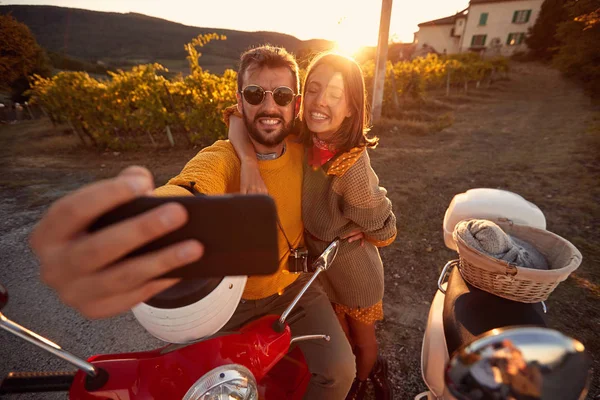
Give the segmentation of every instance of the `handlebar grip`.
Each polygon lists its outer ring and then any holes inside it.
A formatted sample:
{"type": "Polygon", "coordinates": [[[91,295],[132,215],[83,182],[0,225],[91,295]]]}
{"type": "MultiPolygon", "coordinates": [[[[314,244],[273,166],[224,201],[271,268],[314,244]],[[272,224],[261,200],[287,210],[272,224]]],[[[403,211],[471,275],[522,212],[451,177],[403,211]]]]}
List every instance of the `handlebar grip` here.
{"type": "Polygon", "coordinates": [[[286,325],[290,325],[305,317],[306,313],[303,307],[298,307],[289,315],[287,320],[282,324],[279,319],[275,321],[272,327],[274,331],[280,333],[284,330],[286,325]]]}
{"type": "Polygon", "coordinates": [[[306,316],[306,312],[304,308],[300,306],[295,309],[297,310],[292,311],[292,314],[288,317],[287,321],[289,325],[290,325],[298,321],[306,316]]]}
{"type": "Polygon", "coordinates": [[[15,393],[48,392],[61,391],[69,391],[77,371],[67,372],[10,372],[0,383],[0,394],[15,393]]]}

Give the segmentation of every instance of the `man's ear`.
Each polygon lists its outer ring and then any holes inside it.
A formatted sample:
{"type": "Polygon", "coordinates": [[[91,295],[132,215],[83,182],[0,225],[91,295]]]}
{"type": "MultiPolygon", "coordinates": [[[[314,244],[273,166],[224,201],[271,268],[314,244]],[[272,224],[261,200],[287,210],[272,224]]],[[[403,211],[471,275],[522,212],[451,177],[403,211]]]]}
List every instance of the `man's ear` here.
{"type": "Polygon", "coordinates": [[[296,97],[295,104],[295,115],[294,113],[295,118],[298,117],[299,111],[300,113],[301,101],[301,95],[297,95],[296,97]]]}
{"type": "Polygon", "coordinates": [[[237,93],[236,94],[237,104],[237,108],[239,112],[243,114],[243,101],[242,97],[239,92],[237,93]]]}

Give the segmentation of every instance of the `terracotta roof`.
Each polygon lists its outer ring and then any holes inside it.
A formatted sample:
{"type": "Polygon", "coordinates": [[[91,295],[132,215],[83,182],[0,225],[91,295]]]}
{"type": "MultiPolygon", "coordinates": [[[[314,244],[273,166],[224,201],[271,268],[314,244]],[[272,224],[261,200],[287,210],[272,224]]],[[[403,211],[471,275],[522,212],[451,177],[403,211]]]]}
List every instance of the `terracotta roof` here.
{"type": "Polygon", "coordinates": [[[418,24],[419,27],[426,26],[450,25],[453,25],[457,19],[463,17],[467,17],[466,16],[467,9],[463,10],[452,16],[442,18],[430,21],[425,22],[418,24]]]}

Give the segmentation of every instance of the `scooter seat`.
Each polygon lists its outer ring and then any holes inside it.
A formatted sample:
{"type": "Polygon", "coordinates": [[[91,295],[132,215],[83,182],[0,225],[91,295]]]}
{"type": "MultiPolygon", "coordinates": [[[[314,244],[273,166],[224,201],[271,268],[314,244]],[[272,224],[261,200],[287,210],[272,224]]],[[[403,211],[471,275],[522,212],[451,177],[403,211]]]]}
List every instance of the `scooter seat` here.
{"type": "Polygon", "coordinates": [[[547,326],[541,303],[523,303],[504,299],[472,286],[463,279],[458,268],[453,268],[450,274],[444,302],[443,316],[444,330],[449,355],[463,345],[470,343],[477,336],[493,329],[502,327],[530,325],[545,327],[547,326]]]}

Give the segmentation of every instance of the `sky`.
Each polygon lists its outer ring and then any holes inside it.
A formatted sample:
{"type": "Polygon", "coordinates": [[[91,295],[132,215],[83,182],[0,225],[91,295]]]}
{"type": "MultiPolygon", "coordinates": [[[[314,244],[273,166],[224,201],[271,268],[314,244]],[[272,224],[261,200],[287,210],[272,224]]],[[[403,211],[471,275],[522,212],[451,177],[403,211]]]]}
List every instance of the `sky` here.
{"type": "MultiPolygon", "coordinates": [[[[0,0],[0,4],[25,4],[52,5],[102,11],[125,12],[136,12],[193,26],[231,29],[246,31],[272,31],[290,34],[302,40],[313,39],[325,39],[339,41],[344,47],[377,46],[381,7],[381,0],[185,0],[18,0],[14,1],[0,0]]],[[[396,0],[393,4],[390,28],[390,36],[394,41],[413,42],[413,32],[418,30],[417,24],[423,22],[451,15],[467,7],[469,0],[396,0]]]]}

